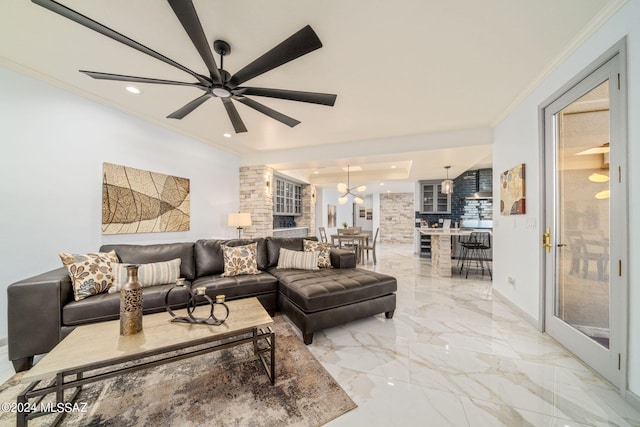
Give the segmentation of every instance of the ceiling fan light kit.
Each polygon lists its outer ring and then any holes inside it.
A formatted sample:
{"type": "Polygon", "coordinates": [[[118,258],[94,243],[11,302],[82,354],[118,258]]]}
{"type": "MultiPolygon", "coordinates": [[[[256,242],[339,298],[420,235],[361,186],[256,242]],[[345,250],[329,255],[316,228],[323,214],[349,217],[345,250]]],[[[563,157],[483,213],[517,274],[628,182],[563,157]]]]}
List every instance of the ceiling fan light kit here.
{"type": "Polygon", "coordinates": [[[167,0],[202,59],[209,72],[209,76],[202,75],[104,25],[65,6],[52,0],[31,0],[36,4],[101,34],[177,68],[189,74],[198,81],[193,83],[82,70],[81,72],[95,79],[181,86],[190,86],[203,90],[203,94],[166,117],[180,120],[189,114],[210,98],[220,98],[236,133],[248,132],[233,102],[238,102],[290,127],[298,125],[299,121],[247,97],[252,96],[272,98],[330,106],[334,106],[337,95],[321,93],[269,88],[246,87],[240,86],[245,82],[322,47],[322,43],[309,24],[237,72],[233,76],[223,68],[223,58],[231,52],[230,44],[222,40],[216,40],[213,44],[213,50],[220,55],[220,67],[218,67],[193,4],[191,0],[167,0]]]}

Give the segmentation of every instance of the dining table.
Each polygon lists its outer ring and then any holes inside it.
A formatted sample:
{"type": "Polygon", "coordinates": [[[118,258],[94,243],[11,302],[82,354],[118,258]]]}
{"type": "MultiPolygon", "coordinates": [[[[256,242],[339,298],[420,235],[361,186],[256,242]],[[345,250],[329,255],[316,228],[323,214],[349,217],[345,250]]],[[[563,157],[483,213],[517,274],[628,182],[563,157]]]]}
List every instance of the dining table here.
{"type": "Polygon", "coordinates": [[[368,245],[371,233],[366,231],[360,231],[362,232],[351,234],[331,234],[331,242],[333,246],[337,247],[341,247],[340,240],[352,241],[356,241],[355,246],[356,255],[356,259],[358,263],[364,263],[364,257],[363,246],[368,245]]]}

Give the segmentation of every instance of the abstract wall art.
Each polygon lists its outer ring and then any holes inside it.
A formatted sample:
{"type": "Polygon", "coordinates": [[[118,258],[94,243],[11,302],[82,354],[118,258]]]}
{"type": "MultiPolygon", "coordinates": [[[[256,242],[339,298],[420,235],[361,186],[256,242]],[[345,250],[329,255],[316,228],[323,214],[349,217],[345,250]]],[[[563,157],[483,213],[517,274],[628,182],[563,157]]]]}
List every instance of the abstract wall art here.
{"type": "Polygon", "coordinates": [[[526,213],[525,192],[525,164],[523,163],[500,174],[500,211],[501,215],[514,215],[526,213]]]}
{"type": "Polygon", "coordinates": [[[103,163],[102,205],[102,234],[120,234],[186,231],[190,230],[190,179],[172,176],[108,163],[103,163]]]}
{"type": "Polygon", "coordinates": [[[336,227],[336,214],[337,214],[335,205],[330,205],[329,203],[328,207],[327,220],[327,227],[329,228],[336,227]]]}

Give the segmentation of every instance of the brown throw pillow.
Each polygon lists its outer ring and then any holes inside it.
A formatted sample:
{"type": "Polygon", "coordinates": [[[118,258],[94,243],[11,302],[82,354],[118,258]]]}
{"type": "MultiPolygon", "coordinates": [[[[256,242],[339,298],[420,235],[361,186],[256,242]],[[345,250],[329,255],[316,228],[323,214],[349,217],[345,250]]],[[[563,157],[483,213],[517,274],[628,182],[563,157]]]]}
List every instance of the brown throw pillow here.
{"type": "Polygon", "coordinates": [[[310,240],[305,239],[303,242],[303,247],[305,252],[311,252],[315,251],[319,252],[318,265],[319,268],[333,268],[331,264],[330,254],[331,244],[326,242],[321,242],[310,240]]]}
{"type": "Polygon", "coordinates": [[[222,246],[224,259],[224,270],[223,277],[228,277],[240,275],[259,274],[260,272],[257,267],[257,242],[242,246],[222,246]]]}
{"type": "Polygon", "coordinates": [[[60,253],[59,255],[63,264],[67,269],[71,278],[74,291],[74,297],[76,301],[107,291],[113,285],[113,280],[112,263],[120,262],[114,250],[107,253],[96,253],[80,254],[60,253]]]}

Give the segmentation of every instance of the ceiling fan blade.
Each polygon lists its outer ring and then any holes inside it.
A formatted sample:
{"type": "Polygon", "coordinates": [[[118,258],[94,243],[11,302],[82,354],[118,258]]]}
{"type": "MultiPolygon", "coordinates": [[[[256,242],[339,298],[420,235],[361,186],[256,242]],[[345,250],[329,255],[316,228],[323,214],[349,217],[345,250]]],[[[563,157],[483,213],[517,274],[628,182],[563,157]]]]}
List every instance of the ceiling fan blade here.
{"type": "Polygon", "coordinates": [[[230,79],[229,86],[233,88],[255,77],[297,58],[322,47],[322,44],[318,37],[311,27],[307,25],[284,41],[249,64],[239,71],[230,79]]]}
{"type": "Polygon", "coordinates": [[[301,122],[272,109],[249,98],[241,96],[235,96],[234,99],[256,110],[272,118],[285,124],[290,127],[294,127],[301,123],[301,122]]]}
{"type": "Polygon", "coordinates": [[[332,106],[334,105],[337,97],[335,94],[330,94],[310,92],[266,88],[244,87],[240,87],[233,91],[239,95],[250,95],[275,98],[310,103],[332,106]]]}
{"type": "Polygon", "coordinates": [[[211,74],[214,83],[223,84],[222,78],[205,35],[200,21],[194,6],[191,0],[167,0],[196,48],[211,74]]]}
{"type": "Polygon", "coordinates": [[[228,115],[233,125],[234,129],[236,133],[240,133],[247,132],[247,129],[244,124],[238,112],[230,98],[219,98],[222,100],[225,107],[228,115]]]}
{"type": "Polygon", "coordinates": [[[195,99],[176,111],[169,115],[167,118],[182,119],[211,97],[211,93],[205,93],[205,94],[195,99]]]}
{"type": "Polygon", "coordinates": [[[161,84],[170,85],[189,86],[196,87],[201,89],[206,90],[201,84],[197,83],[189,83],[176,81],[166,80],[151,78],[131,76],[98,72],[93,71],[79,70],[80,72],[85,74],[95,79],[111,80],[118,81],[125,81],[143,83],[161,84]]]}
{"type": "Polygon", "coordinates": [[[93,30],[110,38],[175,67],[190,74],[206,86],[210,86],[210,82],[202,76],[167,57],[129,38],[124,35],[93,20],[75,11],[52,0],[32,0],[32,2],[88,28],[93,30]]]}

